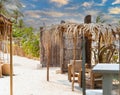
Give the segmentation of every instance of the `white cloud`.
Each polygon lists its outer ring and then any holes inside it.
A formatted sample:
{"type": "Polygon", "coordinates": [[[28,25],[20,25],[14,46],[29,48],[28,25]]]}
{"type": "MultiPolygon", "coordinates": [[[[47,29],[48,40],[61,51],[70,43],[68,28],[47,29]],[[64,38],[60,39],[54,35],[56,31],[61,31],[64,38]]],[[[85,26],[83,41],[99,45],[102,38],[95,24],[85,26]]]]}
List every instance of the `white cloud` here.
{"type": "Polygon", "coordinates": [[[91,7],[93,4],[93,2],[85,2],[81,5],[84,7],[91,7]]]}
{"type": "Polygon", "coordinates": [[[25,8],[27,6],[25,4],[21,3],[22,7],[25,8]]]}
{"type": "Polygon", "coordinates": [[[85,15],[89,15],[94,16],[98,15],[100,12],[101,11],[95,10],[86,10],[85,13],[85,15]]]}
{"type": "Polygon", "coordinates": [[[106,20],[114,19],[113,18],[113,16],[109,14],[105,14],[101,17],[104,18],[106,20]]]}
{"type": "Polygon", "coordinates": [[[112,4],[112,5],[119,4],[120,4],[120,0],[115,0],[112,4]]]}
{"type": "Polygon", "coordinates": [[[119,18],[109,14],[104,14],[102,18],[107,21],[104,23],[118,23],[118,20],[119,18]]]}
{"type": "Polygon", "coordinates": [[[39,18],[43,16],[56,17],[61,17],[65,15],[64,13],[55,11],[47,11],[35,10],[31,10],[29,11],[25,11],[25,13],[24,14],[30,17],[39,18]]]}
{"type": "Polygon", "coordinates": [[[79,5],[77,6],[66,7],[65,9],[70,10],[77,10],[80,6],[79,5]]]}
{"type": "Polygon", "coordinates": [[[103,1],[99,4],[95,4],[98,6],[104,6],[104,4],[108,1],[106,0],[101,0],[103,1]]]}
{"type": "Polygon", "coordinates": [[[49,12],[43,12],[46,14],[53,17],[62,17],[64,14],[61,12],[51,11],[49,12]]]}
{"type": "Polygon", "coordinates": [[[113,7],[115,8],[110,8],[108,9],[110,14],[120,14],[120,7],[113,7]]]}
{"type": "Polygon", "coordinates": [[[39,13],[32,11],[26,11],[24,14],[29,17],[36,18],[40,18],[41,16],[40,17],[39,13]]]}
{"type": "Polygon", "coordinates": [[[102,0],[102,2],[103,4],[107,2],[107,0],[102,0]]]}
{"type": "Polygon", "coordinates": [[[60,7],[64,5],[67,5],[69,2],[69,0],[50,0],[50,2],[56,3],[58,7],[60,7]]]}
{"type": "Polygon", "coordinates": [[[9,4],[5,6],[8,7],[6,8],[13,10],[14,8],[14,10],[19,8],[17,6],[12,4],[9,4]]]}

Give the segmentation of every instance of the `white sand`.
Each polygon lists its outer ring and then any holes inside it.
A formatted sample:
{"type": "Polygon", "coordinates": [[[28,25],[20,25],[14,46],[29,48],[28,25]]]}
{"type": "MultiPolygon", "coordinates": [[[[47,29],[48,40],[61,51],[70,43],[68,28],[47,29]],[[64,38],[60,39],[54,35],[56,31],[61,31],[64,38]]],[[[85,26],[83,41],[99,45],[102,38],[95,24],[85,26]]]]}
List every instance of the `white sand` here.
{"type": "MultiPolygon", "coordinates": [[[[80,95],[81,92],[79,87],[77,83],[75,85],[75,90],[73,93],[71,90],[71,84],[67,79],[67,74],[56,74],[56,70],[61,69],[59,68],[50,68],[50,80],[48,83],[46,80],[46,68],[37,69],[38,64],[40,64],[40,62],[38,61],[26,58],[17,56],[14,56],[13,59],[14,68],[14,72],[15,76],[13,76],[13,94],[16,95],[80,95]]],[[[8,76],[4,76],[4,78],[0,78],[0,95],[9,95],[10,91],[9,92],[10,86],[10,82],[9,84],[10,77],[8,76]]]]}
{"type": "MultiPolygon", "coordinates": [[[[50,80],[48,83],[46,80],[46,68],[37,69],[37,66],[41,63],[38,61],[22,57],[16,56],[14,56],[13,59],[14,68],[14,72],[15,76],[13,76],[13,95],[82,95],[82,89],[77,85],[79,84],[75,83],[75,91],[73,92],[71,88],[71,84],[68,80],[67,78],[67,74],[56,74],[56,70],[61,69],[59,68],[50,68],[50,80]]],[[[10,90],[9,92],[10,86],[10,82],[9,84],[10,77],[8,76],[4,76],[4,78],[0,78],[0,95],[10,95],[10,90]]],[[[87,90],[87,95],[102,95],[102,90],[94,90],[96,91],[91,90],[87,90]]]]}

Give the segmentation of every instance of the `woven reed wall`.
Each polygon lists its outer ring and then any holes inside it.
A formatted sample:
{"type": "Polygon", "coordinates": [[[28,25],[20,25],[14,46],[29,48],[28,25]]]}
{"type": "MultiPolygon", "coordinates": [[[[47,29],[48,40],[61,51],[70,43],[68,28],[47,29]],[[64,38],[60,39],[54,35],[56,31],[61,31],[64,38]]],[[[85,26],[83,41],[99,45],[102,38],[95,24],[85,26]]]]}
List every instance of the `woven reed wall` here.
{"type": "MultiPolygon", "coordinates": [[[[62,48],[63,50],[61,51],[60,40],[61,39],[56,39],[55,34],[53,31],[49,33],[44,33],[46,32],[41,30],[40,37],[40,44],[41,42],[40,47],[41,47],[40,60],[42,64],[43,67],[45,67],[47,63],[47,52],[46,48],[47,50],[46,45],[47,43],[51,43],[50,48],[50,66],[52,67],[56,67],[60,66],[61,62],[63,62],[63,65],[62,63],[61,68],[62,72],[67,72],[68,68],[69,67],[67,67],[70,62],[71,59],[73,59],[73,50],[74,46],[72,33],[70,36],[70,34],[68,35],[64,32],[62,36],[62,42],[63,46],[62,48]],[[48,40],[48,34],[49,34],[50,39],[49,37],[50,40],[48,40]],[[59,52],[63,52],[61,53],[59,52]]],[[[86,63],[88,63],[89,68],[91,65],[91,41],[92,40],[88,39],[88,37],[85,37],[86,41],[86,63]]],[[[81,44],[82,38],[80,34],[77,38],[76,51],[76,60],[81,60],[81,46],[82,48],[81,44]]]]}

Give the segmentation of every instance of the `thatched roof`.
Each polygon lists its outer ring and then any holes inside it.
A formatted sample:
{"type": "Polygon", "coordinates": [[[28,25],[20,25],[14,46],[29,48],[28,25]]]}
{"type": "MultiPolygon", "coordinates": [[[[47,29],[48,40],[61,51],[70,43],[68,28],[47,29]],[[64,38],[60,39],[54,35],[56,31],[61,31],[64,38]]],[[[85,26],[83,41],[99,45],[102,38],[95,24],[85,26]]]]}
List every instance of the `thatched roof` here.
{"type": "Polygon", "coordinates": [[[0,14],[0,35],[3,35],[10,32],[10,28],[12,24],[12,22],[4,16],[0,14]]]}
{"type": "Polygon", "coordinates": [[[12,24],[12,22],[4,16],[0,14],[0,25],[3,24],[12,24]]]}
{"type": "Polygon", "coordinates": [[[118,24],[113,24],[97,23],[83,24],[69,23],[65,23],[57,25],[51,28],[57,33],[66,32],[68,35],[72,33],[73,35],[74,36],[82,34],[85,34],[83,35],[90,37],[88,36],[92,36],[92,40],[93,40],[97,41],[99,38],[100,36],[103,43],[104,41],[105,45],[107,42],[111,43],[115,40],[118,39],[119,36],[118,36],[120,33],[120,25],[118,24]]]}

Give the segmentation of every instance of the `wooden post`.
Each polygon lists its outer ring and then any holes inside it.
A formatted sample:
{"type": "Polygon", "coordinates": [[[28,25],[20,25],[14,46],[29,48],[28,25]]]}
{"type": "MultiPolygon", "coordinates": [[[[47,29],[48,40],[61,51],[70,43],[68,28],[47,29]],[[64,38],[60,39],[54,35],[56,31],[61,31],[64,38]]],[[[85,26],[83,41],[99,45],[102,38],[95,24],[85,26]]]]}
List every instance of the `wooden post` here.
{"type": "Polygon", "coordinates": [[[72,87],[72,91],[74,91],[74,87],[75,77],[75,68],[76,60],[75,62],[76,58],[76,47],[77,39],[76,34],[73,38],[74,47],[73,54],[74,58],[72,59],[74,59],[73,68],[73,74],[72,87]]]}
{"type": "MultiPolygon", "coordinates": [[[[120,82],[120,32],[119,34],[119,43],[118,41],[119,45],[119,56],[118,54],[119,58],[119,72],[118,76],[119,80],[118,78],[119,82],[120,82]]],[[[118,86],[119,92],[118,91],[119,94],[120,95],[120,83],[119,84],[119,88],[118,86]]]]}
{"type": "Polygon", "coordinates": [[[44,33],[43,28],[44,27],[40,27],[40,61],[43,66],[44,62],[44,56],[45,52],[43,44],[43,38],[42,40],[43,36],[43,31],[44,33]]]}
{"type": "Polygon", "coordinates": [[[84,23],[88,23],[86,24],[91,23],[91,15],[87,15],[84,20],[84,23]]]}
{"type": "MultiPolygon", "coordinates": [[[[86,53],[85,48],[85,40],[84,31],[81,32],[83,32],[82,37],[82,83],[83,91],[83,95],[86,95],[86,81],[85,72],[86,72],[85,69],[86,57],[85,53],[86,55],[85,51],[86,53]]],[[[84,20],[84,23],[88,23],[86,24],[91,23],[91,15],[87,15],[84,20]]]]}
{"type": "Polygon", "coordinates": [[[85,72],[86,67],[85,69],[86,58],[85,60],[86,56],[85,53],[86,55],[85,50],[85,40],[84,35],[83,33],[82,42],[82,83],[83,91],[83,95],[86,95],[86,79],[85,74],[86,70],[85,72]]]}
{"type": "Polygon", "coordinates": [[[12,25],[10,25],[10,95],[13,95],[13,69],[12,56],[12,25]]]}
{"type": "Polygon", "coordinates": [[[63,34],[64,33],[60,32],[60,62],[61,74],[63,73],[63,34]]]}
{"type": "Polygon", "coordinates": [[[47,54],[47,81],[49,81],[49,67],[51,60],[50,52],[51,50],[51,36],[49,32],[48,31],[46,38],[47,36],[47,40],[50,42],[46,42],[47,54]]]}
{"type": "Polygon", "coordinates": [[[47,81],[49,81],[49,71],[50,59],[50,47],[48,43],[47,46],[48,44],[47,49],[47,81]]]}

